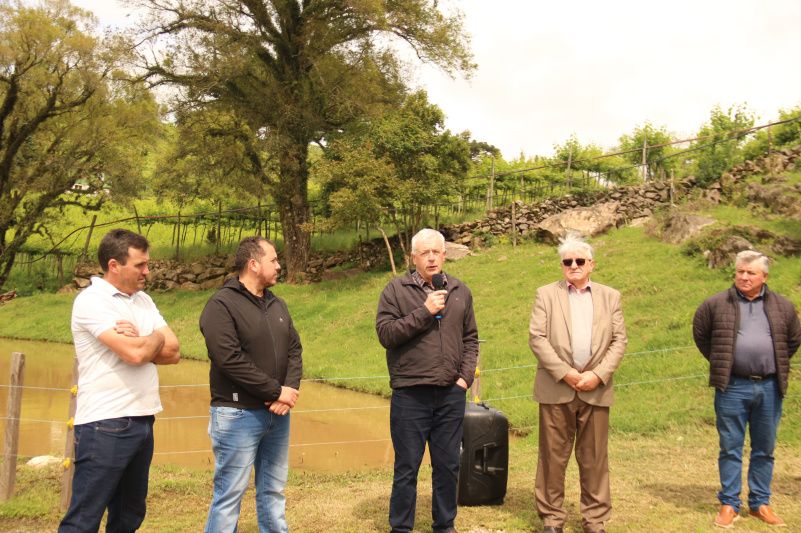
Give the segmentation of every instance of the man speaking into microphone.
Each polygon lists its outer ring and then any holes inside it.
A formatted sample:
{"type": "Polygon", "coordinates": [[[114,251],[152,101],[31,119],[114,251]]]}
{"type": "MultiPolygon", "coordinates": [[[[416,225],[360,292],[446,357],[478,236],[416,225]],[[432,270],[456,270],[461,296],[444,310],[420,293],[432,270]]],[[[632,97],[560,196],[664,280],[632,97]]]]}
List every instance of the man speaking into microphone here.
{"type": "Polygon", "coordinates": [[[457,510],[457,484],[465,405],[465,392],[473,381],[478,353],[478,338],[471,291],[461,281],[441,271],[445,256],[445,240],[442,234],[432,229],[422,229],[411,240],[411,256],[415,268],[410,272],[389,282],[379,299],[376,321],[376,329],[380,343],[385,347],[391,387],[390,428],[395,455],[393,484],[389,509],[389,521],[392,533],[412,531],[414,526],[418,471],[428,442],[432,468],[432,504],[433,532],[438,533],[455,532],[454,523],[457,510]]]}

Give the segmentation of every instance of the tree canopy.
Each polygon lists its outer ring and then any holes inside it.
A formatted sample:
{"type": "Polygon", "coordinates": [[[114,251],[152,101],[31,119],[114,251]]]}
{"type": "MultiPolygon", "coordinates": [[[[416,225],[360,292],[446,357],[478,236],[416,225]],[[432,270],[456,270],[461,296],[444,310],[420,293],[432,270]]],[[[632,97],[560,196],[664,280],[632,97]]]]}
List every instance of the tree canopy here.
{"type": "Polygon", "coordinates": [[[467,133],[456,135],[444,128],[444,115],[439,107],[428,102],[426,92],[418,91],[408,96],[397,110],[369,124],[357,134],[341,137],[327,149],[325,159],[319,162],[316,171],[325,185],[332,222],[339,226],[358,221],[376,225],[382,222],[393,224],[404,245],[421,226],[426,215],[436,211],[437,207],[455,190],[470,166],[470,142],[467,133]]]}
{"type": "Polygon", "coordinates": [[[742,161],[743,155],[741,148],[745,142],[747,132],[754,125],[754,116],[743,106],[735,106],[723,111],[719,106],[715,106],[710,113],[710,120],[701,127],[698,133],[698,140],[693,143],[695,162],[694,169],[700,184],[704,185],[720,178],[724,171],[742,161]]]}
{"type": "Polygon", "coordinates": [[[47,233],[48,216],[61,206],[74,205],[95,210],[110,195],[121,200],[138,187],[142,157],[158,124],[157,107],[149,91],[142,84],[128,83],[120,66],[127,48],[124,42],[112,36],[103,41],[90,33],[96,22],[88,13],[73,7],[67,2],[51,0],[33,8],[22,2],[0,4],[0,286],[6,280],[19,250],[34,233],[47,233]]]}
{"type": "Polygon", "coordinates": [[[641,165],[643,161],[643,149],[645,152],[645,179],[664,178],[671,170],[675,170],[677,163],[674,159],[668,157],[676,151],[670,143],[676,139],[663,127],[657,127],[648,122],[643,125],[636,127],[632,133],[622,135],[619,140],[619,150],[629,152],[621,156],[632,165],[641,165]]]}
{"type": "Polygon", "coordinates": [[[360,1],[320,0],[142,0],[152,16],[149,29],[152,40],[166,52],[143,58],[153,79],[181,87],[180,104],[196,109],[219,109],[233,114],[244,122],[254,137],[252,142],[270,157],[276,173],[266,172],[262,166],[252,168],[279,207],[285,246],[285,260],[290,281],[307,266],[309,247],[308,153],[310,143],[319,142],[361,120],[380,117],[385,110],[400,102],[404,92],[403,50],[409,50],[421,60],[435,64],[450,73],[468,73],[474,68],[459,13],[447,15],[440,10],[435,0],[360,1]]]}

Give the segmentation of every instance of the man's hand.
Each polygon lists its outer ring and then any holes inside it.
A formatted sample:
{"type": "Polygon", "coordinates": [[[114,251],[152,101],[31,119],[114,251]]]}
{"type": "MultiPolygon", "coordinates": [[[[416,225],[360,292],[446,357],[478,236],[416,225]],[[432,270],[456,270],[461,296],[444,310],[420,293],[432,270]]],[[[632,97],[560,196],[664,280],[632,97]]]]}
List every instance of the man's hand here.
{"type": "Polygon", "coordinates": [[[465,390],[466,391],[468,387],[467,383],[463,378],[459,377],[456,382],[456,385],[465,390]]]}
{"type": "Polygon", "coordinates": [[[579,391],[584,391],[586,392],[594,390],[600,385],[601,381],[597,374],[591,371],[586,371],[580,374],[580,379],[575,388],[579,391]]]}
{"type": "Polygon", "coordinates": [[[138,327],[133,323],[127,320],[118,320],[115,324],[114,329],[116,333],[124,335],[130,337],[139,337],[138,327]]]}
{"type": "Polygon", "coordinates": [[[581,378],[581,374],[575,369],[571,368],[569,372],[564,376],[562,380],[572,388],[577,391],[581,389],[577,388],[581,378]]]}
{"type": "Polygon", "coordinates": [[[299,391],[296,389],[290,387],[282,386],[280,395],[276,402],[285,404],[289,406],[289,408],[294,408],[294,407],[299,395],[299,391]]]}
{"type": "Polygon", "coordinates": [[[282,402],[278,401],[271,402],[264,402],[270,412],[277,415],[282,416],[288,414],[290,410],[290,406],[282,402]]]}
{"type": "Polygon", "coordinates": [[[447,294],[447,290],[437,290],[439,291],[434,291],[428,294],[428,296],[425,302],[425,306],[431,315],[437,315],[445,306],[445,299],[447,294]]]}

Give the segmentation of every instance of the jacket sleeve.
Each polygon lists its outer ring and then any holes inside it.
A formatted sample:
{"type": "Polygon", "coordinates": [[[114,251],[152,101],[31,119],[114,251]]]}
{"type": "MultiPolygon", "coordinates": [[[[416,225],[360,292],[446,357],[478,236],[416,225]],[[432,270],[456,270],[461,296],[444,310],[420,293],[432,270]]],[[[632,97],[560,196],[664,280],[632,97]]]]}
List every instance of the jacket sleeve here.
{"type": "Polygon", "coordinates": [[[610,297],[611,320],[612,332],[611,341],[599,364],[592,370],[601,380],[604,384],[608,383],[617,369],[620,365],[628,342],[627,337],[621,303],[621,296],[618,291],[614,291],[610,297]]]}
{"type": "Polygon", "coordinates": [[[200,317],[200,328],[204,337],[209,357],[214,365],[219,369],[235,384],[242,387],[248,394],[266,401],[276,400],[281,394],[281,384],[258,367],[248,358],[243,356],[234,321],[227,307],[219,300],[212,298],[206,305],[200,317]]]}
{"type": "Polygon", "coordinates": [[[295,389],[299,389],[302,376],[302,346],[299,335],[294,326],[293,322],[290,317],[289,330],[290,335],[288,352],[287,371],[285,385],[295,389]]]}
{"type": "Polygon", "coordinates": [[[700,305],[696,311],[693,320],[693,339],[698,349],[705,358],[709,360],[711,352],[711,333],[712,329],[710,307],[708,300],[700,305]]]}
{"type": "Polygon", "coordinates": [[[383,347],[390,349],[402,345],[431,327],[436,320],[424,305],[416,308],[410,313],[405,315],[401,312],[396,291],[395,283],[389,283],[381,295],[379,301],[376,319],[376,329],[379,340],[383,347]]]}
{"type": "Polygon", "coordinates": [[[478,334],[473,305],[472,293],[470,294],[466,308],[463,323],[463,330],[462,337],[463,351],[459,374],[466,382],[469,388],[471,386],[475,377],[475,370],[477,365],[479,350],[478,334]]]}
{"type": "Polygon", "coordinates": [[[550,316],[551,310],[541,289],[538,289],[536,295],[530,321],[529,334],[529,345],[540,365],[557,382],[562,380],[572,367],[559,357],[548,338],[548,322],[554,318],[550,316]]]}
{"type": "Polygon", "coordinates": [[[801,343],[801,324],[797,313],[793,304],[788,301],[789,309],[787,337],[788,349],[788,356],[791,358],[797,351],[801,343]]]}

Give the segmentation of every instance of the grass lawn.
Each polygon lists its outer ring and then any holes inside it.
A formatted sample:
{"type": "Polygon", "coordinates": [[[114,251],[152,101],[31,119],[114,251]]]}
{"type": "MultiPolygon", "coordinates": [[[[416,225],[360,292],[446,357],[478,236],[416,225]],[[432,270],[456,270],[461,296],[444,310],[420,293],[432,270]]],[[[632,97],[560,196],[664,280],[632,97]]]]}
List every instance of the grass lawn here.
{"type": "MultiPolygon", "coordinates": [[[[717,444],[714,425],[699,424],[634,439],[614,429],[610,439],[610,463],[614,514],[608,529],[612,532],[709,532],[717,530],[711,525],[717,510],[717,444]]],[[[392,475],[389,468],[373,472],[331,475],[299,471],[291,472],[287,490],[288,520],[291,530],[304,533],[325,531],[359,533],[387,531],[387,514],[392,475]]],[[[502,532],[507,533],[539,531],[542,526],[534,507],[533,483],[536,464],[536,437],[514,439],[511,446],[509,483],[505,503],[500,506],[461,507],[455,524],[462,533],[502,532]]],[[[147,517],[140,531],[157,533],[201,531],[211,496],[211,471],[157,467],[152,470],[147,517]]],[[[54,531],[59,520],[58,503],[58,470],[37,471],[21,466],[18,470],[18,496],[9,503],[0,504],[0,530],[24,532],[54,531]]],[[[801,455],[798,447],[780,445],[776,453],[773,506],[788,523],[787,531],[801,531],[801,455]]],[[[578,475],[575,461],[571,461],[566,482],[566,507],[570,517],[565,531],[579,533],[581,529],[578,507],[578,475]]],[[[430,469],[425,464],[420,470],[416,531],[430,531],[430,469]]],[[[258,532],[252,488],[243,500],[239,531],[243,533],[258,532]]],[[[736,525],[736,531],[768,532],[773,529],[751,518],[745,518],[746,510],[736,525]]]]}

